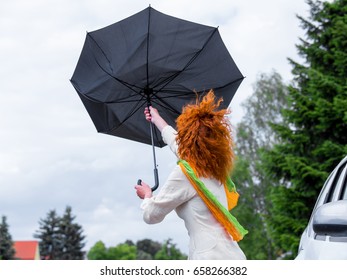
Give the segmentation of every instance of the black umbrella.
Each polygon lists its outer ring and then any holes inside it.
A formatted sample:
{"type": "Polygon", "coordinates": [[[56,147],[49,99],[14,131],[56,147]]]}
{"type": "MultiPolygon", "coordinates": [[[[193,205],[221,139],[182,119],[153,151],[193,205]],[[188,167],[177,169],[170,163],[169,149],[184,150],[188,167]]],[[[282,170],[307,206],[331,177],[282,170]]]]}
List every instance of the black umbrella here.
{"type": "Polygon", "coordinates": [[[224,109],[228,106],[244,77],[241,73],[230,55],[221,38],[217,28],[195,23],[169,16],[148,7],[142,11],[121,21],[95,31],[87,33],[83,48],[71,81],[88,112],[98,132],[104,133],[152,145],[153,149],[155,184],[153,190],[159,186],[154,146],[161,147],[165,145],[162,140],[159,131],[150,124],[150,130],[143,114],[145,107],[151,105],[159,110],[160,114],[170,125],[175,126],[175,121],[185,104],[196,100],[196,93],[201,94],[213,88],[216,97],[223,97],[223,103],[224,109]]]}

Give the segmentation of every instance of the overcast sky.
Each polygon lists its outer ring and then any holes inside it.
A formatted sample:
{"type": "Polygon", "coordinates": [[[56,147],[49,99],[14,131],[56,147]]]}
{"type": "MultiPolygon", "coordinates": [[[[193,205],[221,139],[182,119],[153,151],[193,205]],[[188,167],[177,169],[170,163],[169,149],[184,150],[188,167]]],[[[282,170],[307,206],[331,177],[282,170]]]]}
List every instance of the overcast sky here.
{"type": "MultiPolygon", "coordinates": [[[[134,185],[139,177],[153,185],[152,151],[150,146],[98,133],[77,94],[69,81],[76,65],[87,31],[92,31],[116,22],[151,6],[162,13],[211,26],[219,26],[220,33],[233,58],[246,78],[242,83],[231,104],[232,121],[235,125],[242,117],[240,103],[252,93],[252,86],[261,72],[270,73],[272,69],[277,70],[287,82],[292,78],[287,58],[299,59],[295,46],[303,32],[296,14],[306,17],[309,9],[304,0],[216,0],[212,1],[154,0],[150,1],[134,0],[29,0],[1,0],[0,12],[0,216],[6,215],[13,240],[30,240],[39,226],[38,221],[54,208],[61,216],[67,205],[71,206],[77,222],[82,225],[87,240],[86,251],[100,239],[108,246],[114,246],[128,239],[135,241],[146,238],[162,242],[170,237],[184,253],[188,252],[188,237],[182,221],[173,212],[159,225],[148,225],[143,222],[139,199],[135,196],[134,185]]],[[[156,149],[160,183],[164,182],[176,161],[169,148],[156,149]]]]}

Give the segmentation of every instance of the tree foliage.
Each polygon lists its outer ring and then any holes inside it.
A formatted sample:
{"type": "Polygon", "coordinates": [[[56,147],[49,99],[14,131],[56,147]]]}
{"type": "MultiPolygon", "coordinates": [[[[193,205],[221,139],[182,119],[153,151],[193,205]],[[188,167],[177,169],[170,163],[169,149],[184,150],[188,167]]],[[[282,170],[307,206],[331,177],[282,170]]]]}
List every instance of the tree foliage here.
{"type": "Polygon", "coordinates": [[[122,243],[117,245],[118,246],[108,247],[108,249],[102,241],[98,241],[89,251],[86,257],[90,260],[132,260],[136,259],[136,246],[129,244],[129,242],[122,243]]]}
{"type": "Polygon", "coordinates": [[[87,258],[90,260],[106,260],[108,259],[106,246],[105,245],[102,241],[99,241],[94,244],[94,246],[88,251],[87,256],[87,258]]]}
{"type": "Polygon", "coordinates": [[[63,215],[60,220],[59,230],[61,235],[61,246],[62,248],[61,259],[66,260],[79,260],[84,258],[85,252],[82,250],[85,245],[84,241],[85,237],[83,234],[83,230],[80,224],[73,222],[77,217],[72,215],[72,210],[70,206],[67,206],[63,215]]]}
{"type": "Polygon", "coordinates": [[[185,259],[188,257],[179,251],[176,245],[172,243],[170,239],[166,241],[162,244],[158,242],[147,239],[137,241],[136,246],[132,241],[128,240],[126,242],[118,244],[117,246],[106,247],[104,243],[101,241],[96,242],[93,247],[92,246],[87,255],[89,260],[150,260],[155,259],[176,260],[185,259]]]}
{"type": "Polygon", "coordinates": [[[50,210],[47,214],[45,219],[40,219],[39,224],[39,229],[34,235],[34,237],[40,240],[39,241],[40,255],[42,259],[46,259],[51,260],[60,259],[61,245],[61,237],[59,229],[60,218],[58,216],[55,210],[50,210]]]}
{"type": "Polygon", "coordinates": [[[2,218],[0,226],[0,260],[10,260],[14,259],[15,255],[15,251],[13,245],[12,237],[9,231],[9,225],[8,225],[6,216],[2,216],[2,218]]]}
{"type": "Polygon", "coordinates": [[[282,113],[286,124],[273,124],[276,135],[281,140],[267,155],[267,170],[278,183],[278,187],[272,189],[271,198],[273,202],[273,207],[271,211],[271,228],[273,228],[275,244],[283,249],[283,253],[292,258],[296,255],[300,236],[307,223],[319,192],[328,175],[347,152],[347,52],[347,0],[336,0],[331,2],[307,1],[310,8],[310,15],[308,19],[299,16],[302,28],[306,31],[306,35],[297,46],[298,51],[304,62],[301,64],[290,59],[294,79],[289,88],[289,99],[291,106],[282,113]]]}
{"type": "Polygon", "coordinates": [[[35,238],[39,239],[40,254],[42,259],[51,260],[74,260],[83,259],[85,254],[82,250],[85,245],[83,241],[85,238],[82,227],[78,224],[74,222],[75,218],[72,214],[72,210],[70,206],[67,206],[64,214],[62,217],[58,216],[55,210],[50,210],[45,219],[40,219],[39,224],[39,228],[34,235],[35,238]]]}
{"type": "Polygon", "coordinates": [[[167,239],[163,244],[161,248],[155,255],[155,259],[158,260],[182,260],[187,259],[187,256],[181,253],[181,252],[176,246],[176,244],[172,243],[172,241],[171,239],[167,239]]]}
{"type": "Polygon", "coordinates": [[[287,106],[287,89],[280,76],[275,70],[270,74],[261,73],[254,85],[254,92],[242,105],[245,110],[244,116],[236,128],[236,151],[237,159],[235,168],[232,177],[237,186],[241,196],[237,207],[234,211],[236,216],[249,232],[240,244],[248,259],[272,259],[276,258],[276,253],[268,224],[269,211],[268,210],[271,206],[271,202],[268,198],[269,193],[274,184],[267,175],[263,167],[263,151],[271,148],[276,142],[270,122],[279,123],[284,122],[280,111],[287,106]]]}
{"type": "Polygon", "coordinates": [[[154,241],[150,239],[145,239],[137,241],[136,245],[137,249],[137,259],[155,259],[155,256],[156,254],[162,247],[161,243],[154,241]]]}
{"type": "Polygon", "coordinates": [[[135,246],[126,244],[126,243],[118,244],[118,245],[114,247],[109,247],[107,251],[107,255],[110,260],[135,260],[137,255],[136,248],[135,246]]]}

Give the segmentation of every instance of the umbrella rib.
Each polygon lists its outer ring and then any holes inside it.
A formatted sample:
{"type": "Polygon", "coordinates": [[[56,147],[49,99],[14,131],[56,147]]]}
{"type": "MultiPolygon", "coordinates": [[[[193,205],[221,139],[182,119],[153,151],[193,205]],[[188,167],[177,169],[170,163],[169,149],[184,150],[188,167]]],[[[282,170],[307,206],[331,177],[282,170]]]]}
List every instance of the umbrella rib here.
{"type": "MultiPolygon", "coordinates": [[[[113,70],[111,65],[111,61],[108,58],[105,52],[104,51],[93,37],[90,33],[91,32],[87,32],[87,36],[89,36],[100,50],[108,62],[112,70],[113,70]]],[[[103,68],[102,69],[106,72],[103,68]]],[[[95,60],[97,61],[96,58],[95,60]]],[[[95,56],[94,57],[95,59],[95,56]]]]}
{"type": "MultiPolygon", "coordinates": [[[[116,100],[118,101],[114,102],[116,101],[108,101],[102,103],[108,104],[125,103],[130,103],[143,100],[147,97],[141,93],[143,92],[138,92],[137,94],[122,98],[116,100]],[[140,95],[141,99],[137,99],[129,100],[129,98],[134,97],[139,97],[140,95]]],[[[192,93],[190,92],[180,92],[179,94],[165,95],[167,96],[159,97],[154,94],[150,97],[152,98],[151,101],[158,100],[166,99],[175,97],[188,96],[186,95],[192,93]]],[[[173,93],[178,91],[172,91],[172,93],[173,93]]]]}
{"type": "Polygon", "coordinates": [[[138,101],[133,107],[131,111],[130,109],[130,112],[117,127],[113,128],[110,130],[111,132],[115,131],[120,127],[130,118],[143,106],[138,106],[138,105],[143,99],[143,97],[140,101],[139,99],[138,101]]]}
{"type": "Polygon", "coordinates": [[[168,77],[163,81],[157,85],[155,86],[159,86],[161,84],[166,83],[157,91],[160,91],[173,81],[176,78],[187,68],[191,65],[200,54],[205,48],[208,43],[209,43],[211,39],[218,29],[219,28],[215,28],[214,30],[206,41],[202,47],[199,51],[195,53],[185,66],[179,71],[168,77]]]}
{"type": "Polygon", "coordinates": [[[108,101],[102,102],[106,104],[110,104],[127,103],[131,103],[143,100],[144,98],[144,96],[140,94],[135,94],[137,95],[133,95],[122,98],[117,99],[117,101],[108,101]],[[131,99],[129,98],[135,97],[139,97],[137,96],[141,96],[141,99],[131,99]]]}
{"type": "MultiPolygon", "coordinates": [[[[114,79],[134,92],[138,94],[139,94],[134,88],[141,90],[142,88],[135,85],[130,84],[114,76],[105,69],[98,61],[93,52],[93,56],[95,61],[100,68],[101,70],[114,79]]],[[[92,40],[99,49],[104,56],[108,62],[112,71],[113,71],[113,69],[111,65],[111,62],[104,51],[98,43],[89,32],[87,34],[92,40]]]]}
{"type": "Polygon", "coordinates": [[[149,8],[148,11],[148,19],[147,36],[147,50],[146,57],[147,55],[146,60],[147,60],[146,63],[146,68],[147,88],[149,85],[149,35],[151,14],[151,8],[149,8]]]}
{"type": "MultiPolygon", "coordinates": [[[[170,97],[171,96],[164,97],[162,98],[158,96],[153,94],[154,95],[151,95],[156,97],[155,99],[151,99],[153,102],[154,103],[161,106],[166,108],[175,113],[179,115],[181,112],[172,107],[169,103],[164,100],[165,99],[170,97]],[[165,106],[161,105],[164,104],[165,106]],[[161,102],[158,102],[159,101],[161,102]],[[163,104],[160,104],[161,103],[163,104]]],[[[185,96],[186,94],[181,93],[183,94],[179,95],[172,95],[171,97],[185,96]]]]}
{"type": "Polygon", "coordinates": [[[155,100],[152,100],[152,102],[158,105],[159,105],[164,108],[171,111],[172,112],[176,113],[176,114],[180,115],[181,112],[180,112],[168,104],[168,103],[161,99],[156,99],[161,101],[161,104],[155,100]]]}
{"type": "Polygon", "coordinates": [[[245,77],[244,78],[243,76],[239,78],[224,85],[219,87],[214,88],[217,89],[221,89],[226,87],[232,84],[237,83],[240,81],[242,81],[245,77]]]}
{"type": "MultiPolygon", "coordinates": [[[[180,92],[180,94],[177,94],[167,95],[163,97],[160,97],[155,94],[151,95],[157,98],[152,98],[153,103],[154,103],[172,111],[178,114],[180,114],[180,112],[175,109],[166,102],[164,100],[172,97],[176,97],[185,96],[188,94],[193,93],[191,92],[180,92]],[[155,100],[159,100],[162,104],[161,104],[155,100]],[[163,104],[167,106],[165,106],[161,105],[163,104]]],[[[222,86],[214,88],[216,89],[214,90],[224,88],[232,84],[237,83],[240,81],[241,81],[245,78],[243,77],[241,77],[237,79],[222,86]]],[[[166,92],[169,92],[174,93],[175,91],[166,90],[166,92]]],[[[198,94],[202,92],[200,91],[199,91],[198,94]]],[[[157,92],[159,92],[158,90],[157,92]]]]}

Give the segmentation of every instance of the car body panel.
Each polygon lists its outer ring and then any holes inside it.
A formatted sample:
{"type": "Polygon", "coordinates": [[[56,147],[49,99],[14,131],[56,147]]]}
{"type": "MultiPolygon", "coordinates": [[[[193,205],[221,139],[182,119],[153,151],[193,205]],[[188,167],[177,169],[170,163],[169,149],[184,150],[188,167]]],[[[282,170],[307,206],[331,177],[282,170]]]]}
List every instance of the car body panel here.
{"type": "Polygon", "coordinates": [[[345,237],[345,224],[347,217],[347,212],[345,213],[346,217],[340,216],[342,215],[341,210],[345,209],[347,202],[347,157],[346,155],[331,173],[325,183],[319,195],[308,224],[301,237],[298,254],[295,260],[324,260],[347,259],[347,234],[345,237]],[[344,230],[334,232],[334,227],[330,227],[332,223],[338,230],[340,225],[344,230]],[[313,222],[322,224],[315,224],[315,229],[320,229],[318,234],[313,230],[313,222]],[[335,203],[336,209],[335,214],[332,210],[335,203]],[[332,215],[330,220],[326,214],[332,215]],[[324,229],[327,228],[324,235],[324,229]],[[331,204],[326,207],[327,204],[331,204]]]}

